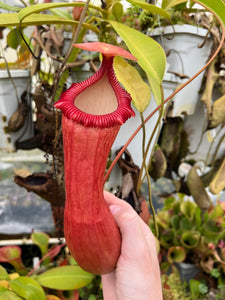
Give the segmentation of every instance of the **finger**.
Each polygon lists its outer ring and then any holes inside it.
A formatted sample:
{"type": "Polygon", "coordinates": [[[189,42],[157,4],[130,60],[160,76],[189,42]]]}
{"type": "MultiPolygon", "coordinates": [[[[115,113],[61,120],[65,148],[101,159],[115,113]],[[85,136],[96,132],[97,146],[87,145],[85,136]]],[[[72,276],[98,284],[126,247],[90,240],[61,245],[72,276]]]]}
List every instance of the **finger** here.
{"type": "Polygon", "coordinates": [[[107,205],[111,205],[113,204],[118,205],[124,207],[130,207],[132,206],[125,201],[120,199],[111,193],[106,191],[104,191],[104,195],[105,201],[109,204],[107,205]]]}
{"type": "Polygon", "coordinates": [[[102,282],[103,292],[103,296],[105,300],[116,300],[117,298],[116,291],[116,287],[115,272],[113,272],[106,274],[102,275],[102,282]]]}
{"type": "Polygon", "coordinates": [[[122,247],[121,251],[123,256],[124,254],[126,258],[132,258],[139,257],[141,252],[146,250],[146,246],[148,246],[146,243],[144,234],[141,227],[140,218],[135,211],[132,208],[122,207],[114,204],[109,207],[120,229],[122,236],[122,247]]]}
{"type": "MultiPolygon", "coordinates": [[[[114,195],[109,192],[105,191],[104,192],[104,197],[109,206],[114,205],[125,208],[130,212],[131,212],[133,216],[137,216],[136,212],[133,209],[130,204],[129,204],[125,201],[120,199],[114,195]],[[133,214],[134,211],[134,215],[133,214]]],[[[148,225],[140,218],[139,219],[139,224],[147,243],[149,248],[155,247],[156,249],[156,243],[155,238],[148,225]]],[[[122,225],[118,224],[119,227],[122,225]]],[[[124,221],[122,220],[121,220],[122,222],[124,221]]]]}

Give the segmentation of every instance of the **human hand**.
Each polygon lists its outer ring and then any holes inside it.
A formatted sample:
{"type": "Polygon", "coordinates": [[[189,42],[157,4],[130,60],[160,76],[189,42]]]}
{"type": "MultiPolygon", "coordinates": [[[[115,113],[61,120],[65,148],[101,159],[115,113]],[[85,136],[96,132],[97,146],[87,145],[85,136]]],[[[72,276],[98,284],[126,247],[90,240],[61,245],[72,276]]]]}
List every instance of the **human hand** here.
{"type": "Polygon", "coordinates": [[[104,197],[120,229],[122,237],[121,255],[119,257],[115,271],[104,275],[102,275],[103,295],[105,300],[162,300],[162,291],[158,258],[156,248],[156,243],[155,238],[150,229],[137,214],[129,204],[108,192],[104,192],[104,197]]]}

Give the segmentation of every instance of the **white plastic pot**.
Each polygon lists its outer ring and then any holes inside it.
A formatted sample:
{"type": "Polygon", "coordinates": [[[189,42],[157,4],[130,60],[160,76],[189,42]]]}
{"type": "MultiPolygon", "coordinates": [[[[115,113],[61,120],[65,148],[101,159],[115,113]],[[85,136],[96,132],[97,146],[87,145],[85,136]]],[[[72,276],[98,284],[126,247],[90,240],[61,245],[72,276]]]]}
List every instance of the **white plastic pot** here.
{"type": "MultiPolygon", "coordinates": [[[[16,110],[18,106],[18,101],[21,102],[21,96],[28,87],[30,83],[30,78],[28,70],[10,70],[11,77],[10,79],[7,70],[0,70],[0,151],[7,152],[15,152],[15,142],[18,140],[22,141],[29,138],[33,136],[32,110],[31,110],[22,128],[16,132],[8,133],[6,129],[8,124],[9,119],[16,110]]],[[[32,103],[27,103],[30,105],[32,103]]]]}
{"type": "MultiPolygon", "coordinates": [[[[198,72],[206,63],[210,54],[213,41],[209,35],[203,47],[199,47],[204,41],[208,30],[194,26],[185,24],[183,25],[177,25],[158,28],[153,31],[147,33],[162,45],[167,55],[168,72],[183,74],[190,78],[198,72]]],[[[177,94],[176,99],[171,116],[179,116],[183,113],[187,115],[193,114],[198,100],[198,94],[200,89],[203,76],[203,72],[201,74],[180,92],[177,94]]],[[[187,77],[184,81],[188,81],[187,77]]]]}
{"type": "Polygon", "coordinates": [[[184,128],[188,134],[189,140],[189,149],[191,154],[187,157],[196,161],[202,161],[207,163],[207,164],[211,163],[211,162],[214,157],[215,152],[216,154],[216,159],[220,158],[224,156],[225,148],[224,133],[225,135],[225,128],[220,129],[220,125],[217,128],[205,131],[206,125],[206,115],[205,108],[200,99],[196,107],[194,114],[185,118],[184,128]],[[222,138],[223,140],[218,150],[216,149],[222,138]]]}
{"type": "MultiPolygon", "coordinates": [[[[115,141],[112,147],[112,153],[113,159],[115,156],[115,152],[123,146],[127,141],[132,134],[138,127],[141,123],[140,113],[133,107],[136,115],[126,121],[126,123],[122,125],[115,141]]],[[[141,167],[143,159],[142,150],[142,145],[143,135],[142,128],[135,137],[127,148],[131,155],[135,164],[141,167]]],[[[163,86],[164,93],[164,97],[167,98],[176,88],[179,85],[183,82],[180,78],[172,74],[166,73],[164,77],[163,86]]],[[[117,165],[113,170],[110,176],[110,180],[107,182],[106,187],[108,189],[114,189],[121,184],[122,176],[117,165]]],[[[156,112],[146,124],[146,145],[153,132],[155,126],[157,122],[159,116],[159,112],[156,112]]],[[[143,114],[145,118],[156,109],[157,105],[153,96],[149,105],[143,114]]],[[[150,154],[156,141],[156,135],[154,135],[151,144],[150,148],[149,153],[150,154]]],[[[162,120],[158,123],[161,124],[162,120]]]]}

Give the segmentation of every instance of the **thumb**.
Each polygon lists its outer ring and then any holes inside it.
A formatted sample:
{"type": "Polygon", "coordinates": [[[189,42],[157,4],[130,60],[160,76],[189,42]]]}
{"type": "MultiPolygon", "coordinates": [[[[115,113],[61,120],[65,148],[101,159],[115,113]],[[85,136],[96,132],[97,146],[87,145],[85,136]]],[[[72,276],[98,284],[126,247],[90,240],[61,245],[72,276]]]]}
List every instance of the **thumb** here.
{"type": "Polygon", "coordinates": [[[146,245],[146,243],[144,235],[141,229],[140,221],[139,217],[132,207],[121,207],[117,205],[110,205],[109,207],[116,221],[121,232],[122,238],[122,254],[124,250],[125,252],[126,250],[126,255],[134,257],[135,255],[139,256],[140,250],[141,245],[146,245]]]}

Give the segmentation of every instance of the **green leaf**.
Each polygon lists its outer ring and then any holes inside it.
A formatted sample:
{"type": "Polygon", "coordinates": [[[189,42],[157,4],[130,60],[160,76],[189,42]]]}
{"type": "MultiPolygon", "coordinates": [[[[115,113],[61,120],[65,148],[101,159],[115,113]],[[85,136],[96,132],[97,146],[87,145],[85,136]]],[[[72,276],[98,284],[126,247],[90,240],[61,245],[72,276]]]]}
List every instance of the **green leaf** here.
{"type": "MultiPolygon", "coordinates": [[[[34,14],[40,13],[40,12],[54,8],[65,7],[72,7],[76,6],[78,7],[82,7],[86,4],[81,2],[71,3],[66,3],[63,2],[59,3],[45,3],[28,6],[19,11],[19,18],[20,22],[24,19],[28,17],[29,15],[34,14]]],[[[92,8],[102,12],[104,12],[104,10],[103,10],[99,7],[89,4],[89,8],[92,8]]]]}
{"type": "MultiPolygon", "coordinates": [[[[32,26],[45,24],[47,25],[51,24],[78,25],[78,22],[76,21],[63,18],[51,15],[43,14],[34,14],[29,16],[21,23],[20,24],[18,13],[3,13],[5,14],[1,14],[0,23],[0,27],[22,26],[24,27],[28,26],[32,26]]],[[[90,24],[84,23],[83,22],[82,26],[87,29],[95,32],[98,33],[98,29],[90,24]]]]}
{"type": "Polygon", "coordinates": [[[208,292],[208,288],[206,284],[202,283],[200,283],[198,288],[199,288],[200,293],[202,294],[206,294],[208,292]]]}
{"type": "Polygon", "coordinates": [[[39,283],[45,287],[56,289],[65,290],[69,290],[78,289],[83,287],[90,283],[94,277],[94,275],[86,272],[78,266],[61,266],[63,267],[59,267],[51,269],[40,275],[36,277],[36,279],[39,283]]]}
{"type": "Polygon", "coordinates": [[[45,294],[43,288],[39,285],[40,284],[33,279],[28,277],[23,277],[21,276],[10,282],[10,287],[17,295],[22,297],[26,299],[27,300],[45,300],[45,294]]]}
{"type": "Polygon", "coordinates": [[[43,256],[47,253],[48,249],[49,241],[49,237],[46,233],[40,232],[33,232],[31,236],[31,238],[34,243],[35,244],[39,247],[42,253],[42,257],[43,256]]]}
{"type": "Polygon", "coordinates": [[[7,5],[6,3],[0,2],[0,8],[10,11],[12,11],[17,12],[21,10],[21,8],[14,6],[7,5]]]}
{"type": "Polygon", "coordinates": [[[164,9],[168,9],[181,3],[187,2],[187,0],[163,0],[162,3],[162,8],[164,9]]]}
{"type": "Polygon", "coordinates": [[[14,28],[16,29],[11,30],[7,36],[7,42],[8,46],[16,50],[17,48],[22,42],[23,41],[20,33],[18,28],[14,28]]]}
{"type": "Polygon", "coordinates": [[[5,300],[18,300],[25,299],[18,296],[13,292],[6,289],[1,289],[0,287],[0,299],[5,300]]]}
{"type": "Polygon", "coordinates": [[[220,274],[219,270],[217,268],[213,268],[210,273],[212,277],[217,278],[219,278],[220,274]]]}
{"type": "Polygon", "coordinates": [[[200,282],[194,279],[190,279],[189,281],[190,291],[192,298],[193,299],[197,299],[199,295],[200,292],[199,289],[200,282]]]}
{"type": "Polygon", "coordinates": [[[155,5],[150,4],[142,1],[128,0],[127,1],[133,5],[136,5],[143,9],[148,10],[146,11],[153,13],[151,14],[156,14],[168,19],[170,19],[170,14],[165,10],[155,5]]]}
{"type": "Polygon", "coordinates": [[[117,78],[131,96],[133,105],[136,107],[139,112],[143,112],[146,109],[150,102],[151,95],[151,91],[148,85],[145,83],[140,75],[137,70],[122,58],[118,56],[117,55],[114,59],[113,65],[115,72],[117,78]]]}
{"type": "Polygon", "coordinates": [[[70,19],[73,20],[72,16],[68,11],[61,9],[56,9],[52,8],[54,9],[50,9],[50,12],[54,15],[60,17],[62,17],[66,19],[70,19]]]}
{"type": "Polygon", "coordinates": [[[116,20],[119,21],[123,15],[124,11],[123,13],[123,5],[121,3],[117,2],[115,2],[112,6],[112,13],[116,20]]]}
{"type": "Polygon", "coordinates": [[[161,103],[161,84],[164,76],[166,64],[166,58],[165,53],[162,47],[155,41],[151,38],[140,32],[115,21],[107,21],[112,25],[114,29],[120,36],[124,41],[131,52],[138,60],[138,63],[146,73],[151,87],[152,91],[157,103],[161,103]]]}
{"type": "Polygon", "coordinates": [[[145,72],[155,79],[158,83],[162,82],[164,76],[166,63],[166,57],[163,48],[155,41],[153,39],[138,31],[115,21],[109,21],[109,22],[125,42],[131,52],[138,60],[139,65],[145,70],[145,72]]]}
{"type": "Polygon", "coordinates": [[[164,99],[163,98],[163,92],[162,85],[157,82],[158,81],[154,79],[154,78],[149,75],[151,74],[147,74],[148,81],[150,85],[152,92],[154,96],[155,102],[156,100],[157,105],[160,105],[164,99]]]}
{"type": "MultiPolygon", "coordinates": [[[[223,24],[224,28],[225,26],[225,4],[223,0],[218,0],[214,1],[210,0],[194,0],[194,2],[204,6],[207,9],[213,13],[217,15],[223,24]]],[[[176,5],[187,1],[185,0],[168,0],[163,2],[165,2],[165,4],[164,8],[167,9],[168,9],[176,5]]]]}
{"type": "Polygon", "coordinates": [[[10,278],[7,272],[4,267],[3,268],[0,264],[0,280],[9,280],[10,278]]]}

